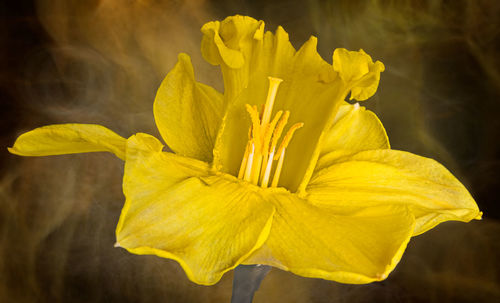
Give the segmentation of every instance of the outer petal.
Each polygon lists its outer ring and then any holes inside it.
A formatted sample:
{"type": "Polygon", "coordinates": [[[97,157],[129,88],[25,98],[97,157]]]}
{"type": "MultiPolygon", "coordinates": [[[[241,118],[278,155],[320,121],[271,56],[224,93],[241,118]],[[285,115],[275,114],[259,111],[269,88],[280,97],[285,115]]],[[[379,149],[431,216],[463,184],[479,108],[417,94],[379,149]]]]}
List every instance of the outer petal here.
{"type": "Polygon", "coordinates": [[[357,52],[340,48],[335,50],[333,56],[333,67],[336,72],[338,72],[340,77],[351,90],[351,95],[350,100],[355,99],[359,101],[365,100],[372,96],[376,92],[380,78],[380,72],[383,72],[385,68],[381,61],[377,61],[373,63],[372,58],[361,49],[357,52]]]}
{"type": "Polygon", "coordinates": [[[422,233],[447,220],[468,221],[481,218],[481,214],[475,202],[464,186],[445,168],[434,160],[422,157],[405,152],[386,149],[362,152],[344,157],[336,157],[331,166],[322,170],[315,174],[307,188],[308,199],[318,205],[327,205],[341,209],[355,208],[378,205],[408,205],[416,217],[416,224],[414,235],[422,233]]]}
{"type": "Polygon", "coordinates": [[[223,113],[223,96],[213,88],[195,81],[192,64],[189,56],[185,54],[180,54],[178,63],[169,73],[163,81],[157,93],[154,105],[154,115],[159,130],[163,138],[169,147],[178,154],[206,161],[212,161],[212,152],[216,136],[223,113]]]}
{"type": "Polygon", "coordinates": [[[222,175],[213,175],[206,163],[169,153],[161,152],[161,143],[149,135],[138,134],[128,139],[124,181],[123,185],[126,201],[116,230],[117,244],[135,254],[152,254],[176,260],[184,269],[189,279],[196,283],[207,285],[216,283],[225,272],[237,266],[255,250],[260,247],[267,238],[270,230],[274,209],[272,205],[262,200],[253,187],[239,183],[236,179],[222,175]]]}
{"type": "Polygon", "coordinates": [[[335,209],[314,206],[294,195],[288,194],[277,194],[270,198],[276,205],[276,211],[270,235],[265,245],[244,262],[250,264],[266,264],[281,268],[302,276],[327,279],[343,283],[360,284],[385,279],[398,263],[412,234],[414,226],[414,217],[405,206],[396,205],[361,208],[355,211],[351,209],[343,214],[337,213],[335,209]]]}
{"type": "Polygon", "coordinates": [[[11,153],[23,156],[42,156],[68,154],[91,152],[100,152],[105,151],[114,153],[118,157],[123,160],[125,159],[125,145],[126,139],[118,135],[112,131],[100,125],[88,124],[61,124],[57,125],[51,125],[38,128],[23,134],[18,137],[13,147],[8,149],[11,153]]]}
{"type": "Polygon", "coordinates": [[[322,140],[321,151],[320,157],[316,166],[315,171],[328,166],[331,159],[338,155],[343,155],[347,152],[354,154],[361,151],[379,149],[390,149],[389,141],[383,125],[375,114],[371,111],[359,106],[359,104],[351,105],[345,102],[339,109],[337,113],[333,124],[322,140]]]}

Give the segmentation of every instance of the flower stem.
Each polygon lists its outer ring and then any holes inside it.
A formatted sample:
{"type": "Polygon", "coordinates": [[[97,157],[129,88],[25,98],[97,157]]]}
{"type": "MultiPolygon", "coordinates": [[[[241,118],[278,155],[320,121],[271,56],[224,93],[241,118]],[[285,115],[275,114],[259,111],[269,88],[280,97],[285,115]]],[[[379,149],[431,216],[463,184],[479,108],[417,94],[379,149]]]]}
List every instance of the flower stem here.
{"type": "Polygon", "coordinates": [[[262,265],[241,265],[236,267],[234,271],[233,287],[232,294],[231,303],[251,303],[253,299],[255,293],[258,289],[262,281],[271,268],[270,266],[262,265]]]}

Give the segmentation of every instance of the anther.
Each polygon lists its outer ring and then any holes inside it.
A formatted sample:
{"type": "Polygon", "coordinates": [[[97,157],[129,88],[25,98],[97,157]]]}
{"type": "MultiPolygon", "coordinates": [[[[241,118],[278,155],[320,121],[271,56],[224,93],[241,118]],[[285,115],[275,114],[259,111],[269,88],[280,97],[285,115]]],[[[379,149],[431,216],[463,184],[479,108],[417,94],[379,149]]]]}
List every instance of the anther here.
{"type": "Polygon", "coordinates": [[[293,125],[288,131],[279,147],[277,155],[281,155],[285,149],[288,145],[292,138],[295,131],[303,127],[304,123],[297,123],[293,125]]]}
{"type": "Polygon", "coordinates": [[[271,151],[274,150],[277,144],[277,142],[281,136],[282,133],[288,121],[289,115],[290,117],[290,112],[288,111],[286,111],[282,118],[276,127],[273,133],[273,136],[271,144],[271,151]]]}
{"type": "Polygon", "coordinates": [[[271,140],[272,135],[279,120],[283,112],[284,111],[278,111],[272,121],[267,126],[265,131],[262,149],[262,154],[266,155],[270,152],[269,148],[269,144],[271,140]]]}
{"type": "Polygon", "coordinates": [[[256,144],[260,144],[260,140],[261,130],[260,123],[259,114],[256,110],[256,107],[253,107],[247,104],[246,103],[246,108],[251,118],[252,124],[252,135],[254,140],[256,144]]]}
{"type": "Polygon", "coordinates": [[[272,181],[271,187],[277,187],[281,173],[283,165],[285,153],[285,150],[292,138],[294,133],[296,130],[301,128],[305,124],[301,123],[296,123],[290,128],[281,143],[275,158],[275,161],[277,158],[278,162],[272,181]]]}

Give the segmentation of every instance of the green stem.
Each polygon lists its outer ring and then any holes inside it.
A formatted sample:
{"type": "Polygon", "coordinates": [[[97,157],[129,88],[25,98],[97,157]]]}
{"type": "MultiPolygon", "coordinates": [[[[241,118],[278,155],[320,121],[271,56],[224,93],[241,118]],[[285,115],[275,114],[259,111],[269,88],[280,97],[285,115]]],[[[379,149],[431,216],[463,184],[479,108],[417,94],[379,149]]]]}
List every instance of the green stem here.
{"type": "Polygon", "coordinates": [[[251,303],[253,299],[255,293],[258,289],[262,281],[271,268],[270,266],[260,265],[241,265],[236,267],[234,271],[233,287],[232,294],[231,303],[251,303]]]}

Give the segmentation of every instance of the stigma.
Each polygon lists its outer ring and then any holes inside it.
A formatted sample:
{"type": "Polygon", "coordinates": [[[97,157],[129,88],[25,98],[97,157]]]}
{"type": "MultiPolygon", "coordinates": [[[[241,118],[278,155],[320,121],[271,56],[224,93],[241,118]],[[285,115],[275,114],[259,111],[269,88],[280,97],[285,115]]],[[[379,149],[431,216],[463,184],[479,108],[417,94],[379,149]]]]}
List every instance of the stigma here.
{"type": "Polygon", "coordinates": [[[250,116],[251,124],[248,134],[248,140],[237,178],[242,179],[264,188],[271,187],[277,187],[283,166],[286,149],[292,138],[296,130],[300,129],[305,124],[301,123],[292,124],[278,146],[279,141],[287,124],[290,115],[289,111],[278,111],[272,119],[271,118],[275,99],[282,79],[272,77],[268,77],[269,81],[269,89],[265,104],[260,112],[257,107],[246,104],[246,109],[250,116]]]}

